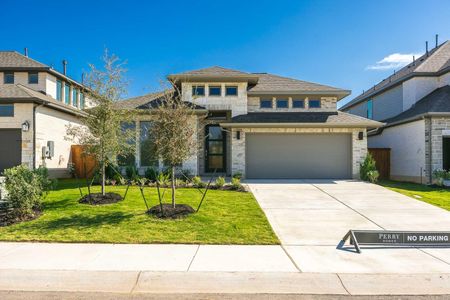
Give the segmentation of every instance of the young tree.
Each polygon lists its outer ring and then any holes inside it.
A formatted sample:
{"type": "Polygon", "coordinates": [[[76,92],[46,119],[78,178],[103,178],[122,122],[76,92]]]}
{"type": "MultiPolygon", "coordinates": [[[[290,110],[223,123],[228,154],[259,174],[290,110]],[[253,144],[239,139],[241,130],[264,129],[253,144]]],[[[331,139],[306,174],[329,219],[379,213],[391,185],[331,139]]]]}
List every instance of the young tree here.
{"type": "Polygon", "coordinates": [[[94,65],[90,64],[90,71],[84,83],[87,88],[85,94],[92,102],[92,107],[86,109],[86,116],[82,118],[82,126],[69,125],[67,128],[66,137],[71,140],[83,146],[84,154],[94,156],[99,163],[101,176],[101,193],[105,196],[105,169],[108,161],[114,161],[118,155],[126,155],[134,151],[134,144],[129,142],[135,137],[135,132],[131,130],[125,130],[121,127],[124,122],[131,121],[133,117],[133,112],[118,109],[117,102],[126,94],[127,83],[124,78],[125,71],[123,62],[115,55],[109,55],[106,49],[103,56],[104,65],[102,69],[97,69],[94,65]]]}
{"type": "Polygon", "coordinates": [[[174,209],[176,205],[175,167],[180,165],[193,153],[193,149],[197,146],[194,139],[195,131],[195,127],[194,123],[196,119],[194,112],[194,103],[182,102],[181,93],[173,83],[173,89],[168,89],[159,100],[152,117],[152,122],[151,133],[156,153],[170,168],[171,175],[172,205],[174,209]]]}

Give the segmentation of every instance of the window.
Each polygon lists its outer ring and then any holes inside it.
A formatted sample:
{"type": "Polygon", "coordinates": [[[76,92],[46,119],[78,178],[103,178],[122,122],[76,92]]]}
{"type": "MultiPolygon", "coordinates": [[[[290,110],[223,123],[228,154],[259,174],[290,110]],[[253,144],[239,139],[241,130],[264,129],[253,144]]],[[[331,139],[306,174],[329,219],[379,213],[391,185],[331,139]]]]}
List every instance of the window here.
{"type": "Polygon", "coordinates": [[[12,72],[5,72],[4,75],[4,84],[14,84],[14,73],[12,72]]]}
{"type": "Polygon", "coordinates": [[[151,122],[147,121],[141,121],[140,124],[140,166],[151,166],[158,167],[159,163],[158,157],[156,155],[156,151],[154,143],[151,137],[151,122]]]}
{"type": "Polygon", "coordinates": [[[221,96],[221,86],[209,86],[209,96],[221,96]]]}
{"type": "Polygon", "coordinates": [[[321,106],[321,101],[319,100],[309,100],[309,108],[320,108],[321,106]]]}
{"type": "Polygon", "coordinates": [[[228,115],[226,111],[210,111],[208,114],[208,119],[217,120],[227,120],[228,117],[226,116],[228,115]]]}
{"type": "Polygon", "coordinates": [[[62,99],[62,82],[61,80],[57,80],[56,87],[56,99],[59,101],[63,100],[62,99]]]}
{"type": "Polygon", "coordinates": [[[78,107],[78,91],[77,89],[73,89],[72,92],[72,105],[76,107],[78,107]]]}
{"type": "Polygon", "coordinates": [[[5,105],[0,105],[0,117],[14,117],[14,105],[12,104],[9,104],[5,105]]]}
{"type": "Polygon", "coordinates": [[[226,86],[225,92],[226,90],[226,96],[237,96],[238,94],[238,87],[236,86],[226,86]]]}
{"type": "Polygon", "coordinates": [[[272,100],[270,99],[261,99],[260,102],[260,108],[272,108],[272,100]]]}
{"type": "Polygon", "coordinates": [[[372,99],[369,99],[367,102],[367,118],[369,119],[373,119],[373,104],[372,99]]]}
{"type": "Polygon", "coordinates": [[[28,83],[31,84],[38,84],[38,72],[29,72],[28,75],[28,83]]]}
{"type": "Polygon", "coordinates": [[[64,87],[65,97],[65,104],[69,105],[70,103],[70,86],[67,84],[66,83],[64,87]]]}
{"type": "Polygon", "coordinates": [[[82,93],[80,93],[80,108],[83,109],[84,109],[85,105],[85,101],[84,94],[82,93]]]}
{"type": "Polygon", "coordinates": [[[204,96],[205,94],[205,87],[203,86],[193,86],[192,89],[192,96],[204,96]]]}
{"type": "Polygon", "coordinates": [[[302,108],[306,107],[304,105],[304,100],[294,99],[293,99],[292,103],[292,107],[295,108],[302,108]]]}
{"type": "MultiPolygon", "coordinates": [[[[135,165],[135,154],[133,153],[129,153],[126,155],[120,155],[117,157],[117,161],[119,166],[126,166],[135,165]]],[[[128,136],[133,135],[133,132],[136,133],[136,123],[134,122],[121,122],[121,128],[122,132],[128,136]]],[[[136,143],[135,138],[131,138],[126,142],[130,145],[136,145],[136,143]]]]}
{"type": "Polygon", "coordinates": [[[276,107],[279,108],[288,108],[288,100],[286,99],[277,99],[276,102],[276,107]]]}

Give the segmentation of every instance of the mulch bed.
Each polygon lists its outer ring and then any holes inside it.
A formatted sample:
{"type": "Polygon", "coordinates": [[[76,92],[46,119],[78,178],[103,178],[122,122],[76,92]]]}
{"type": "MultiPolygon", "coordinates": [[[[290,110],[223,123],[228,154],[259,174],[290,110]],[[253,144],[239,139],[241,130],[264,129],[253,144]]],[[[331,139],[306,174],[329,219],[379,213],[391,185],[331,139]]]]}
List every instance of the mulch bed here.
{"type": "Polygon", "coordinates": [[[191,206],[183,204],[176,204],[175,208],[170,204],[163,204],[163,213],[162,215],[160,205],[157,205],[150,208],[147,212],[147,214],[155,216],[159,218],[164,218],[177,219],[185,217],[195,212],[195,211],[191,206]]]}
{"type": "Polygon", "coordinates": [[[9,212],[4,211],[0,212],[0,227],[7,226],[23,222],[34,220],[40,217],[42,213],[42,211],[38,209],[35,209],[33,214],[23,217],[16,217],[14,218],[10,216],[12,215],[7,213],[9,212]]]}
{"type": "Polygon", "coordinates": [[[116,193],[108,192],[110,193],[105,193],[105,195],[100,194],[102,193],[94,193],[83,196],[79,201],[79,203],[86,204],[95,205],[99,205],[110,204],[119,202],[123,200],[122,196],[116,193]]]}

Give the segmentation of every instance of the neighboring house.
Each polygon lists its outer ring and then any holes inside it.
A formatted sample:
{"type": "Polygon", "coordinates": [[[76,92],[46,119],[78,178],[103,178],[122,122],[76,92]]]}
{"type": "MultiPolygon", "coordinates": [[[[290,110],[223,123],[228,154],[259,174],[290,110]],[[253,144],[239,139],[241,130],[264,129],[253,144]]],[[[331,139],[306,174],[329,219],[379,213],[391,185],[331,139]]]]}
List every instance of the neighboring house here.
{"type": "Polygon", "coordinates": [[[370,148],[391,148],[391,179],[427,183],[432,182],[432,172],[437,169],[450,169],[450,40],[427,52],[422,56],[343,106],[340,110],[386,123],[383,127],[369,133],[368,144],[370,148]]]}
{"type": "MultiPolygon", "coordinates": [[[[360,165],[367,153],[366,129],[380,127],[382,123],[338,111],[336,105],[337,101],[348,95],[349,91],[324,85],[263,73],[249,73],[218,67],[213,67],[167,76],[181,92],[183,101],[194,103],[197,115],[192,118],[192,126],[196,128],[197,146],[192,155],[182,166],[195,174],[204,175],[213,173],[216,169],[219,174],[229,175],[240,173],[246,178],[358,178],[360,165]]],[[[127,126],[134,126],[139,134],[135,156],[122,164],[135,163],[142,173],[149,167],[163,168],[162,163],[151,151],[151,137],[149,133],[151,119],[146,113],[151,114],[154,107],[160,103],[162,93],[155,93],[118,102],[118,106],[124,109],[137,109],[141,112],[139,120],[127,126]]]]}
{"type": "Polygon", "coordinates": [[[0,51],[0,174],[5,169],[20,164],[24,164],[32,168],[45,165],[49,170],[50,175],[56,177],[66,177],[70,175],[68,168],[70,158],[71,142],[65,140],[66,130],[66,124],[80,124],[79,117],[84,114],[82,110],[86,104],[87,100],[84,95],[85,88],[79,83],[49,67],[26,56],[13,51],[0,51]]]}

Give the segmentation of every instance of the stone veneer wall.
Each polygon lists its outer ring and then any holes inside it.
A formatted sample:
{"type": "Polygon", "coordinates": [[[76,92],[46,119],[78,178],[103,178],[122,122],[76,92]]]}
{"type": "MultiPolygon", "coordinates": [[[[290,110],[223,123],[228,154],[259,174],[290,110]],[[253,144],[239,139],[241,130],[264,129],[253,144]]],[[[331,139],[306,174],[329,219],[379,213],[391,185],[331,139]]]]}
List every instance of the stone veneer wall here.
{"type": "Polygon", "coordinates": [[[359,179],[360,162],[361,164],[367,155],[367,136],[365,128],[245,128],[241,129],[233,128],[232,131],[232,174],[241,173],[245,176],[245,134],[253,132],[282,133],[314,133],[318,134],[325,133],[352,133],[352,171],[354,179],[359,179]],[[364,131],[364,140],[358,140],[358,132],[364,131]],[[237,137],[237,131],[241,131],[240,138],[238,141],[237,137]]]}
{"type": "Polygon", "coordinates": [[[432,172],[437,169],[443,169],[443,136],[450,136],[450,117],[433,117],[431,118],[425,118],[425,138],[426,148],[425,152],[426,166],[426,173],[427,183],[431,183],[432,179],[432,172]],[[447,133],[443,132],[447,130],[447,133]]]}
{"type": "Polygon", "coordinates": [[[27,120],[30,125],[30,129],[26,132],[22,131],[22,146],[21,160],[22,164],[27,165],[29,168],[33,168],[33,134],[34,130],[33,125],[33,108],[34,104],[30,103],[14,103],[14,117],[4,117],[0,118],[0,128],[7,129],[21,129],[22,124],[27,120]]]}

